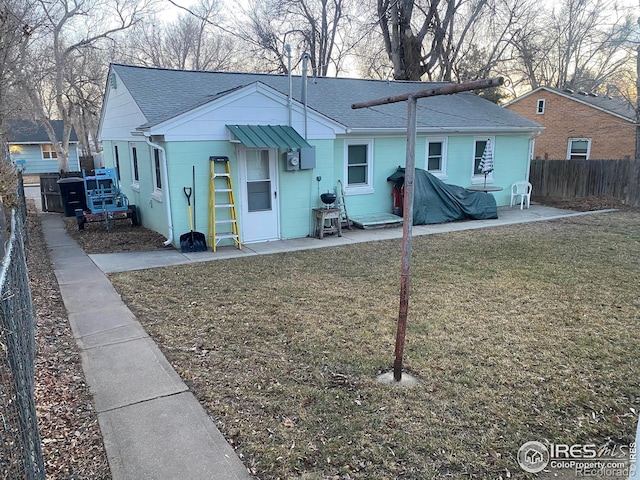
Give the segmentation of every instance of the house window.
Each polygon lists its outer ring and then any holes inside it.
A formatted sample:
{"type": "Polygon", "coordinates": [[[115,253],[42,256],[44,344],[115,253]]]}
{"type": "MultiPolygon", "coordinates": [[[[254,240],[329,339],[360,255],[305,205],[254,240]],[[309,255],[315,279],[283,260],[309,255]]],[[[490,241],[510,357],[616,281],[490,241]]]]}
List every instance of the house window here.
{"type": "MultiPolygon", "coordinates": [[[[480,166],[485,149],[488,143],[492,157],[495,155],[495,139],[491,137],[490,138],[484,137],[476,137],[474,144],[473,170],[472,181],[474,184],[483,182],[485,180],[485,176],[480,166]]],[[[486,181],[493,181],[493,170],[486,175],[486,181]]]]}
{"type": "Polygon", "coordinates": [[[587,138],[569,138],[568,144],[567,159],[585,160],[589,159],[590,153],[590,146],[591,140],[587,138]]]}
{"type": "Polygon", "coordinates": [[[248,212],[270,211],[273,209],[271,192],[274,180],[270,168],[270,157],[269,150],[265,149],[259,150],[247,150],[246,164],[247,174],[246,189],[247,187],[247,204],[248,212]]]}
{"type": "Polygon", "coordinates": [[[162,191],[161,167],[160,150],[156,148],[153,148],[153,165],[154,187],[154,191],[162,191]]]}
{"type": "Polygon", "coordinates": [[[539,114],[544,114],[545,110],[545,99],[538,99],[537,102],[536,113],[539,114]]]}
{"type": "Polygon", "coordinates": [[[57,153],[54,147],[54,145],[50,144],[43,144],[41,146],[43,159],[57,159],[58,157],[57,153]]]}
{"type": "Polygon", "coordinates": [[[139,190],[139,169],[137,152],[137,148],[132,145],[131,148],[131,160],[132,182],[132,186],[135,190],[139,190]]]}
{"type": "Polygon", "coordinates": [[[114,147],[114,155],[116,172],[118,181],[121,181],[120,170],[119,153],[117,144],[114,147]]]}
{"type": "Polygon", "coordinates": [[[446,167],[447,145],[446,138],[427,138],[426,143],[426,170],[438,177],[442,178],[446,178],[446,167]]]}
{"type": "Polygon", "coordinates": [[[362,193],[373,193],[373,144],[372,140],[349,140],[345,142],[345,156],[346,160],[345,165],[346,191],[353,194],[362,193]]]}

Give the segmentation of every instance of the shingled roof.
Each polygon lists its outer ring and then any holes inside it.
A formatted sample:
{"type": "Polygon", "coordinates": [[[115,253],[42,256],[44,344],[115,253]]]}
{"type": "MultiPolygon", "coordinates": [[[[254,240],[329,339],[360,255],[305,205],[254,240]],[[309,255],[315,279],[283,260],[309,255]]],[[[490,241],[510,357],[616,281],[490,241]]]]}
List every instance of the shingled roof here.
{"type": "Polygon", "coordinates": [[[574,91],[570,89],[561,89],[544,86],[542,86],[509,102],[509,104],[513,103],[525,97],[533,94],[542,90],[546,90],[581,103],[586,104],[590,106],[606,112],[623,118],[631,122],[636,122],[636,112],[634,107],[628,100],[621,97],[603,96],[582,91],[574,91]]]}
{"type": "MultiPolygon", "coordinates": [[[[7,134],[9,143],[22,144],[38,144],[42,143],[49,144],[51,142],[42,124],[37,122],[26,120],[8,120],[8,130],[7,134]]],[[[51,123],[57,138],[62,139],[63,128],[64,124],[62,120],[52,120],[51,123]]],[[[72,126],[70,138],[70,142],[77,142],[78,138],[72,126]]]]}
{"type": "MultiPolygon", "coordinates": [[[[288,77],[284,75],[192,71],[174,70],[112,64],[111,68],[124,84],[147,120],[145,127],[156,125],[245,86],[259,82],[287,96],[289,91],[288,77]]],[[[405,102],[356,110],[350,109],[353,103],[361,102],[446,85],[441,83],[408,82],[321,77],[308,79],[307,104],[309,108],[353,130],[406,130],[407,107],[405,102]]],[[[498,106],[471,93],[458,94],[424,98],[418,101],[418,129],[422,131],[444,132],[458,131],[532,131],[541,128],[538,124],[498,106]]],[[[293,100],[301,101],[302,81],[301,76],[293,76],[293,100]]]]}

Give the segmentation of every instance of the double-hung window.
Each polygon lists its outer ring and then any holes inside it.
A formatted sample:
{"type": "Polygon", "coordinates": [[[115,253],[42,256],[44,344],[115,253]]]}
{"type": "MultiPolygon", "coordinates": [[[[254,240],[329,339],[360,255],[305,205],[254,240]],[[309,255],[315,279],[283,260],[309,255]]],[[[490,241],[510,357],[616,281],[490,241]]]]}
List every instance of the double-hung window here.
{"type": "Polygon", "coordinates": [[[590,147],[591,139],[587,138],[570,138],[568,142],[567,159],[586,160],[590,159],[590,147]]]}
{"type": "Polygon", "coordinates": [[[160,155],[160,151],[158,148],[154,148],[152,158],[153,163],[152,167],[153,173],[153,193],[162,193],[162,179],[160,155]]]}
{"type": "Polygon", "coordinates": [[[139,191],[139,170],[138,157],[137,148],[132,144],[130,148],[131,150],[131,162],[132,182],[132,186],[134,190],[139,191]]]}
{"type": "Polygon", "coordinates": [[[351,139],[345,141],[345,172],[346,184],[345,189],[346,193],[357,194],[373,193],[373,140],[361,140],[351,139]]]}
{"type": "Polygon", "coordinates": [[[484,137],[476,137],[474,143],[473,171],[472,180],[472,184],[478,184],[484,182],[486,177],[486,181],[493,181],[493,170],[485,175],[482,170],[481,163],[486,149],[486,154],[491,156],[491,161],[495,163],[495,139],[491,137],[482,136],[484,137]]]}
{"type": "Polygon", "coordinates": [[[537,102],[536,110],[536,114],[544,114],[545,110],[545,99],[538,99],[537,102]]]}
{"type": "Polygon", "coordinates": [[[120,164],[119,157],[119,153],[118,146],[114,144],[114,156],[116,172],[117,177],[118,181],[121,181],[120,164]]]}
{"type": "Polygon", "coordinates": [[[437,177],[442,179],[446,179],[447,138],[442,138],[428,137],[426,140],[426,170],[437,177]]]}
{"type": "Polygon", "coordinates": [[[43,144],[41,145],[42,155],[43,159],[57,159],[58,156],[56,151],[54,145],[50,144],[43,144]]]}

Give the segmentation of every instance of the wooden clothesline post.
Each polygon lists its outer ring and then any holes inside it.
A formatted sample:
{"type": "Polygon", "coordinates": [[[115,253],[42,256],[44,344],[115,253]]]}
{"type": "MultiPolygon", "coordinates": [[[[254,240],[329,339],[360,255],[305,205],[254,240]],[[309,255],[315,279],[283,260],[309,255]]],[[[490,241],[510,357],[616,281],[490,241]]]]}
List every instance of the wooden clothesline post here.
{"type": "Polygon", "coordinates": [[[408,109],[407,118],[407,135],[403,208],[403,230],[399,309],[395,348],[395,356],[393,373],[394,379],[398,383],[402,380],[403,356],[405,342],[409,300],[410,270],[412,238],[415,165],[415,151],[417,120],[417,99],[426,97],[444,95],[494,87],[503,85],[504,80],[501,76],[497,78],[479,80],[418,91],[370,101],[352,104],[352,109],[357,109],[406,101],[408,109]]]}

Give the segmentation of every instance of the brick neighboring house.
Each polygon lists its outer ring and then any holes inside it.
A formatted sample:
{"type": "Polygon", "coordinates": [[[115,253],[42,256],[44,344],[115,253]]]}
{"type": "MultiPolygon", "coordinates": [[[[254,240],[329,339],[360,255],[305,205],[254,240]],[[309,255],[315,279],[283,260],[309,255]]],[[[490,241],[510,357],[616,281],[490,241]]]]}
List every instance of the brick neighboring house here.
{"type": "Polygon", "coordinates": [[[535,139],[533,158],[548,159],[611,159],[634,158],[636,142],[636,112],[630,103],[623,99],[545,87],[540,87],[507,103],[505,108],[543,126],[545,130],[535,139]]]}

